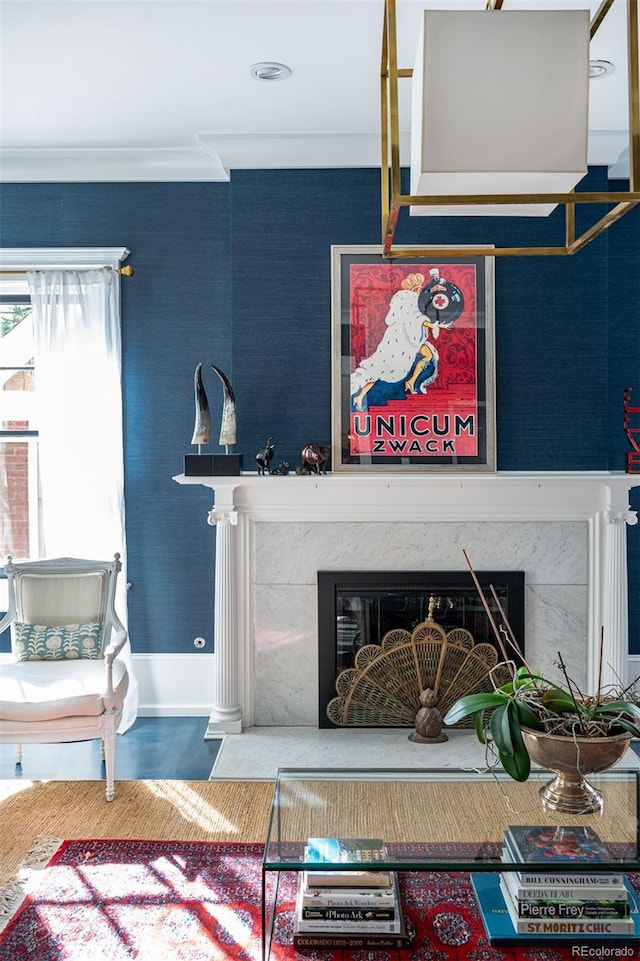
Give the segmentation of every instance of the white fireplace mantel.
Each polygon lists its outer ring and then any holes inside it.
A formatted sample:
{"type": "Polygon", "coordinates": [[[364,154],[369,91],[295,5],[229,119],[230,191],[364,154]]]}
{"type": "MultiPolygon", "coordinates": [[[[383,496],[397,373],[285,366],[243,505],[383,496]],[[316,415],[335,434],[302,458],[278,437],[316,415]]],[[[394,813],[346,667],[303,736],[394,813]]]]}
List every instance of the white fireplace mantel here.
{"type": "Polygon", "coordinates": [[[640,484],[640,475],[614,472],[377,473],[360,472],[319,475],[260,476],[251,472],[237,476],[199,477],[174,476],[178,484],[211,487],[215,501],[207,520],[216,527],[215,618],[216,679],[208,734],[235,733],[255,723],[256,615],[254,573],[254,528],[263,524],[403,523],[423,524],[584,522],[587,526],[587,689],[592,690],[597,685],[600,638],[604,639],[603,685],[615,684],[626,677],[628,636],[626,526],[637,523],[636,513],[629,508],[629,491],[640,484]]]}

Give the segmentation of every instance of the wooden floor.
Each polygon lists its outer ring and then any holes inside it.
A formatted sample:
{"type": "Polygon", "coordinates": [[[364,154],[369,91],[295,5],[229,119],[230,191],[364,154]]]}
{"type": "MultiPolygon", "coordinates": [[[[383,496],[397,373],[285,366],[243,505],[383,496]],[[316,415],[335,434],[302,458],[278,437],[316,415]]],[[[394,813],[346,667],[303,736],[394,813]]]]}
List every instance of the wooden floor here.
{"type": "MultiPolygon", "coordinates": [[[[125,734],[117,736],[116,747],[115,774],[116,780],[153,780],[157,779],[208,780],[220,745],[220,740],[203,740],[208,720],[204,717],[138,717],[133,725],[125,734]]],[[[22,765],[16,766],[14,745],[0,744],[0,779],[53,780],[105,780],[104,765],[100,758],[98,741],[46,745],[24,744],[22,765]]]]}

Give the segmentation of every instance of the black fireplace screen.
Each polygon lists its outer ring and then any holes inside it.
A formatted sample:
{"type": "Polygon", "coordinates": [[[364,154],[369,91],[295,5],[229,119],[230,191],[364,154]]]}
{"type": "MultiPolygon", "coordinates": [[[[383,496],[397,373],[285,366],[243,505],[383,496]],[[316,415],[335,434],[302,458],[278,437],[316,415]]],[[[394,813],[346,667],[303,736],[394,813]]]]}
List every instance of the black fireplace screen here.
{"type": "MultiPolygon", "coordinates": [[[[466,628],[477,643],[489,643],[496,647],[496,638],[470,572],[423,571],[415,572],[366,572],[320,571],[318,575],[319,693],[319,728],[333,727],[326,714],[327,703],[336,695],[335,679],[342,670],[353,667],[357,651],[366,644],[380,644],[387,631],[399,628],[411,631],[430,617],[447,632],[456,627],[466,628]]],[[[491,591],[493,587],[515,637],[524,652],[524,571],[481,571],[476,573],[486,600],[497,622],[501,624],[501,617],[491,591]]]]}

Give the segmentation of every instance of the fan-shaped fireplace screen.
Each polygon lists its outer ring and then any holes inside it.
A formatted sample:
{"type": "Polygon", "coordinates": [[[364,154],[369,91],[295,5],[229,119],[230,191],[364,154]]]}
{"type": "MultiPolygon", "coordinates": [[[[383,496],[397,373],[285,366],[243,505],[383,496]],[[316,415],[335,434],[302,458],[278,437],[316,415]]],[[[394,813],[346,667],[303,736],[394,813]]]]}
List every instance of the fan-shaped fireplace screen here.
{"type": "MultiPolygon", "coordinates": [[[[430,686],[438,693],[438,706],[442,713],[462,694],[491,689],[490,670],[502,659],[486,612],[469,572],[318,572],[319,684],[319,728],[338,726],[413,727],[421,691],[430,686]]],[[[475,573],[497,624],[502,620],[491,591],[492,587],[514,635],[524,651],[524,572],[484,571],[475,573]]]]}

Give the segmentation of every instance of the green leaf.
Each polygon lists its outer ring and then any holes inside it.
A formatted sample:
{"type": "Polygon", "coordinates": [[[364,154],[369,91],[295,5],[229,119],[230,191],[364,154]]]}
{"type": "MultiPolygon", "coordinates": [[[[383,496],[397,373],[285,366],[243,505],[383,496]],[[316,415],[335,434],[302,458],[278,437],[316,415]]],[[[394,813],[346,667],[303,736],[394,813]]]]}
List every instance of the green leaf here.
{"type": "Polygon", "coordinates": [[[581,710],[581,706],[578,702],[577,708],[575,699],[567,692],[559,688],[555,687],[544,692],[542,698],[542,704],[549,709],[558,713],[569,712],[576,712],[576,710],[581,710]]]}
{"type": "Polygon", "coordinates": [[[528,779],[530,772],[530,759],[526,750],[523,744],[521,749],[517,748],[513,755],[504,755],[499,753],[501,763],[506,773],[513,779],[519,782],[523,782],[528,779]]]}
{"type": "Polygon", "coordinates": [[[542,730],[543,728],[538,716],[525,702],[516,699],[514,702],[516,706],[517,715],[519,723],[524,726],[536,730],[542,730]]]}
{"type": "Polygon", "coordinates": [[[490,724],[491,734],[500,754],[512,755],[513,751],[512,737],[510,728],[509,709],[511,702],[507,702],[494,710],[491,717],[490,724]]]}
{"type": "Polygon", "coordinates": [[[443,722],[448,725],[452,725],[457,723],[465,718],[476,714],[485,710],[492,710],[505,703],[505,696],[496,692],[470,694],[461,698],[453,704],[451,708],[444,714],[443,722]]]}
{"type": "Polygon", "coordinates": [[[626,714],[640,722],[640,708],[632,702],[624,700],[617,700],[609,702],[600,705],[591,712],[593,717],[601,717],[611,715],[626,714]]]}
{"type": "Polygon", "coordinates": [[[484,745],[486,744],[486,739],[484,727],[484,712],[479,712],[474,715],[473,719],[473,723],[476,735],[479,742],[484,745]]]}
{"type": "Polygon", "coordinates": [[[517,706],[515,702],[510,702],[506,707],[504,714],[503,726],[508,725],[511,751],[499,751],[500,759],[507,774],[517,781],[526,781],[530,772],[530,759],[523,740],[518,719],[517,706]]]}
{"type": "Polygon", "coordinates": [[[635,737],[640,737],[640,728],[638,725],[626,720],[623,718],[616,718],[616,726],[620,727],[635,737]]]}
{"type": "Polygon", "coordinates": [[[514,678],[514,684],[517,690],[524,687],[528,688],[532,687],[537,679],[537,676],[532,674],[523,665],[516,670],[514,678]]]}

